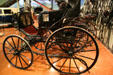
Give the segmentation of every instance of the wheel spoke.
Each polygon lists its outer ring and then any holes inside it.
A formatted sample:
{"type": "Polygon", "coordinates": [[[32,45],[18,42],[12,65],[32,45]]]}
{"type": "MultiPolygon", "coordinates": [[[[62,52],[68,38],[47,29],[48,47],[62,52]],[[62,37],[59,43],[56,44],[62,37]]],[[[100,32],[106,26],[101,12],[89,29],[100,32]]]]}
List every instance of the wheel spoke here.
{"type": "Polygon", "coordinates": [[[17,49],[19,49],[19,37],[18,40],[17,49]]]}
{"type": "Polygon", "coordinates": [[[11,49],[5,46],[5,49],[6,47],[9,51],[11,49]]]}
{"type": "Polygon", "coordinates": [[[14,48],[16,48],[16,47],[13,37],[11,37],[13,44],[14,44],[14,48]]]}
{"type": "Polygon", "coordinates": [[[29,65],[21,56],[19,57],[24,61],[26,65],[29,65]]]}
{"type": "Polygon", "coordinates": [[[64,62],[60,68],[61,71],[62,68],[66,62],[68,58],[66,58],[64,62]]]}
{"type": "Polygon", "coordinates": [[[31,61],[29,58],[21,54],[20,55],[24,57],[30,61],[31,61]]]}
{"type": "Polygon", "coordinates": [[[83,60],[79,58],[77,58],[82,64],[86,66],[87,69],[88,67],[87,63],[83,60]]]}
{"type": "Polygon", "coordinates": [[[89,45],[87,44],[91,44],[92,40],[88,41],[87,41],[85,45],[83,46],[85,47],[89,45]]]}
{"type": "Polygon", "coordinates": [[[97,50],[95,50],[81,50],[78,52],[93,52],[97,50]]]}
{"type": "Polygon", "coordinates": [[[78,66],[73,56],[73,60],[76,67],[79,73],[80,73],[79,67],[78,66]]]}
{"type": "Polygon", "coordinates": [[[53,62],[54,65],[57,61],[58,62],[64,58],[59,58],[59,59],[53,62]]]}
{"type": "Polygon", "coordinates": [[[74,41],[76,42],[74,46],[72,47],[76,47],[80,40],[81,39],[74,41]]]}
{"type": "Polygon", "coordinates": [[[63,48],[63,50],[67,48],[67,47],[60,43],[57,45],[59,45],[62,50],[63,48]]]}
{"type": "Polygon", "coordinates": [[[19,59],[22,69],[23,67],[21,60],[19,55],[19,59]]]}
{"type": "Polygon", "coordinates": [[[58,44],[58,45],[64,53],[69,53],[65,50],[66,48],[66,47],[62,45],[60,44],[58,44]],[[61,47],[63,46],[64,48],[61,47]]]}
{"type": "Polygon", "coordinates": [[[76,55],[87,59],[93,60],[95,59],[85,56],[76,54],[76,55]]]}
{"type": "Polygon", "coordinates": [[[15,54],[13,53],[6,53],[7,55],[11,54],[15,54]]]}
{"type": "Polygon", "coordinates": [[[16,56],[15,67],[17,64],[18,56],[16,56]]]}
{"type": "Polygon", "coordinates": [[[52,48],[50,47],[54,45],[54,43],[51,43],[47,48],[47,49],[52,48]]]}
{"type": "Polygon", "coordinates": [[[7,43],[14,49],[14,47],[10,44],[8,40],[7,39],[7,43]]]}
{"type": "Polygon", "coordinates": [[[10,62],[13,58],[14,60],[15,55],[10,59],[10,62]]]}
{"type": "Polygon", "coordinates": [[[10,52],[15,49],[11,48],[13,49],[11,49],[7,47],[4,48],[7,48],[9,51],[10,52]]]}

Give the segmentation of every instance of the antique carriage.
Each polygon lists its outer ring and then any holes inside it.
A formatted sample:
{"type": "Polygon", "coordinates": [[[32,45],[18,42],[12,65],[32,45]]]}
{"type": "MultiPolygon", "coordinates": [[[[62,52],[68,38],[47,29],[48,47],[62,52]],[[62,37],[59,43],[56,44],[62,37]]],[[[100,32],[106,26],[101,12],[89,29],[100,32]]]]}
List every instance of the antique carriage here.
{"type": "Polygon", "coordinates": [[[39,28],[34,27],[33,24],[32,19],[31,12],[19,12],[18,15],[14,15],[14,27],[24,34],[24,37],[23,37],[19,35],[10,35],[6,37],[3,43],[3,51],[6,58],[12,66],[13,66],[20,69],[26,69],[30,67],[32,65],[33,61],[33,53],[37,54],[38,55],[45,55],[46,58],[49,64],[56,70],[61,73],[70,74],[80,74],[90,70],[95,64],[98,58],[99,52],[98,46],[94,38],[94,34],[93,36],[92,33],[88,31],[87,25],[82,25],[82,23],[78,23],[78,17],[72,18],[67,18],[65,22],[64,23],[65,16],[61,17],[61,14],[65,14],[61,12],[56,13],[55,11],[50,11],[52,12],[43,12],[39,14],[39,24],[40,24],[39,28]],[[35,47],[39,52],[39,53],[33,51],[31,47],[35,47]],[[40,53],[40,51],[42,51],[45,53],[40,53]]]}

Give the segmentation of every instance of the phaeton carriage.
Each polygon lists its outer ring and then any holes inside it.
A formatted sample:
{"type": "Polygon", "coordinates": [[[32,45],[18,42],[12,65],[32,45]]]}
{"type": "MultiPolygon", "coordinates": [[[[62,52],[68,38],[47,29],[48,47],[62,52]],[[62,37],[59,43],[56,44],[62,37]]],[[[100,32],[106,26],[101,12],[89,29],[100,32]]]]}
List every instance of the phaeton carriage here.
{"type": "Polygon", "coordinates": [[[33,53],[37,54],[38,55],[45,55],[46,58],[49,64],[56,70],[61,73],[70,74],[80,74],[89,71],[95,64],[97,60],[99,53],[98,45],[97,44],[91,32],[90,33],[86,25],[82,25],[82,23],[78,23],[78,18],[66,18],[66,20],[64,18],[66,17],[57,16],[55,13],[53,18],[53,13],[49,12],[44,12],[39,14],[40,17],[39,24],[41,24],[39,28],[38,29],[35,27],[33,25],[32,19],[31,12],[21,12],[20,14],[19,12],[15,20],[13,24],[18,24],[13,26],[25,35],[24,36],[24,37],[17,35],[10,35],[6,37],[3,43],[3,51],[6,58],[12,66],[13,66],[20,69],[26,69],[30,67],[32,65],[33,61],[33,53]],[[39,52],[34,52],[31,47],[33,47],[34,46],[39,52]],[[46,18],[47,19],[42,20],[45,16],[46,18]],[[42,51],[45,53],[40,53],[41,50],[42,51]]]}

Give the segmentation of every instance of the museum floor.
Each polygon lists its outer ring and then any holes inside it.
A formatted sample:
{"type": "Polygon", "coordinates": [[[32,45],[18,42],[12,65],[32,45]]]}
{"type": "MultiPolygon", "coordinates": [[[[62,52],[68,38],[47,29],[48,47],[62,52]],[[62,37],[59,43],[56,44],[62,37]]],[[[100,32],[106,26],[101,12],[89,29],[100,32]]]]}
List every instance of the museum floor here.
{"type": "MultiPolygon", "coordinates": [[[[35,57],[33,65],[29,68],[27,70],[23,70],[17,69],[16,68],[11,66],[5,58],[3,54],[2,47],[2,43],[4,39],[7,35],[14,34],[18,34],[18,31],[14,31],[16,30],[13,28],[6,28],[5,30],[5,34],[4,36],[0,36],[0,75],[63,75],[65,74],[61,74],[57,72],[52,68],[49,66],[44,56],[39,56],[41,55],[36,56],[35,54],[34,58],[35,57]]],[[[99,58],[96,64],[90,71],[91,72],[87,72],[83,74],[80,75],[113,75],[113,55],[101,42],[97,40],[98,46],[99,44],[99,49],[100,53],[99,54],[99,58]]]]}

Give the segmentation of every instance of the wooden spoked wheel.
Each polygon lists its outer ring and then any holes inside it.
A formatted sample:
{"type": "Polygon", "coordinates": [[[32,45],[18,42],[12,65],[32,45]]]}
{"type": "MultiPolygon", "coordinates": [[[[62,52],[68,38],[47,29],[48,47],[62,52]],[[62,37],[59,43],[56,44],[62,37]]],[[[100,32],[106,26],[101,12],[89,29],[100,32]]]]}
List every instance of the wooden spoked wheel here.
{"type": "Polygon", "coordinates": [[[45,46],[45,55],[47,59],[47,60],[52,67],[56,70],[61,73],[70,74],[80,74],[90,70],[95,64],[97,60],[99,53],[98,45],[97,44],[95,40],[90,33],[83,29],[78,27],[72,26],[66,26],[68,27],[64,27],[59,29],[54,32],[51,35],[47,40],[45,46]]]}
{"type": "Polygon", "coordinates": [[[3,51],[6,58],[11,65],[17,68],[21,69],[25,69],[29,68],[32,64],[33,60],[33,54],[31,50],[30,46],[26,40],[19,36],[15,35],[10,35],[6,37],[3,43],[3,51]]]}

